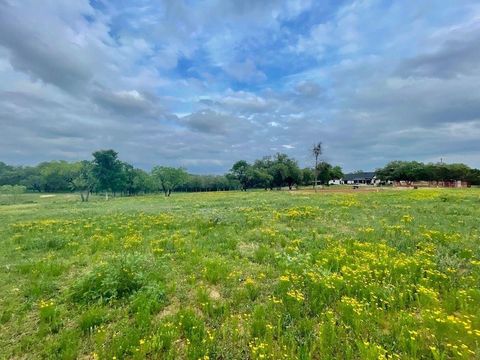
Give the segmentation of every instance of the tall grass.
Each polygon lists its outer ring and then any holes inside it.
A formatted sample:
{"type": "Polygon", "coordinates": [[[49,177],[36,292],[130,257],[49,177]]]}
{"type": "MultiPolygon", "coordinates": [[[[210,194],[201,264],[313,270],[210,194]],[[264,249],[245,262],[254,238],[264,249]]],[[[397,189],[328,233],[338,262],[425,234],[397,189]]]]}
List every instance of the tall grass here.
{"type": "Polygon", "coordinates": [[[107,202],[96,199],[86,205],[61,196],[43,201],[32,199],[32,204],[0,205],[0,358],[203,359],[472,359],[480,357],[480,190],[425,189],[371,193],[274,192],[179,194],[166,199],[162,196],[117,199],[107,202]]]}

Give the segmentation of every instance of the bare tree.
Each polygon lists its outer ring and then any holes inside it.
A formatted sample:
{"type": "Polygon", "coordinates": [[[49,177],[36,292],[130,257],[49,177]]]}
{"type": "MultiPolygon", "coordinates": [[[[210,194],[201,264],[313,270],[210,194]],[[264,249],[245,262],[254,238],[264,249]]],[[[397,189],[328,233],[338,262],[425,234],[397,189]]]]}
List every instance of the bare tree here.
{"type": "Polygon", "coordinates": [[[313,186],[316,192],[317,179],[318,177],[318,159],[319,157],[322,153],[322,143],[320,142],[316,143],[318,144],[314,144],[312,151],[313,154],[315,158],[314,178],[314,184],[313,186]]]}

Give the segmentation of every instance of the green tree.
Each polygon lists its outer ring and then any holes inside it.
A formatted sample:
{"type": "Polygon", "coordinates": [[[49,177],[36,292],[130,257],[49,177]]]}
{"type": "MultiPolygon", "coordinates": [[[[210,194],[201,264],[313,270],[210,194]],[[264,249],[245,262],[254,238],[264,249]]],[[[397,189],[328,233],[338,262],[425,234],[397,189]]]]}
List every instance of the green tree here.
{"type": "Polygon", "coordinates": [[[297,161],[291,158],[286,157],[283,159],[285,166],[286,164],[287,172],[285,177],[285,181],[286,185],[289,187],[290,191],[294,185],[298,185],[301,181],[302,177],[302,173],[298,165],[297,161]]]}
{"type": "Polygon", "coordinates": [[[300,183],[301,179],[301,172],[296,161],[285,154],[277,153],[271,162],[269,172],[272,177],[273,186],[280,188],[283,186],[288,186],[291,191],[293,185],[300,183]]]}
{"type": "Polygon", "coordinates": [[[377,176],[382,180],[399,181],[405,181],[410,182],[422,179],[421,171],[424,169],[424,164],[416,162],[398,161],[392,161],[386,165],[383,169],[378,169],[376,172],[377,176]]]}
{"type": "Polygon", "coordinates": [[[272,168],[273,162],[271,156],[267,156],[255,161],[252,167],[252,171],[251,173],[252,177],[253,187],[263,188],[266,190],[273,187],[273,177],[272,168]]]}
{"type": "Polygon", "coordinates": [[[273,178],[271,174],[265,169],[259,168],[255,168],[255,167],[250,170],[252,182],[253,187],[262,188],[266,190],[270,188],[272,183],[273,178]]]}
{"type": "Polygon", "coordinates": [[[154,191],[155,187],[154,183],[154,179],[145,171],[140,169],[133,169],[132,174],[129,175],[128,190],[129,194],[138,194],[142,192],[147,193],[154,191]]]}
{"type": "Polygon", "coordinates": [[[340,179],[343,177],[343,173],[341,167],[337,166],[334,167],[330,164],[326,162],[320,162],[318,165],[318,173],[319,175],[318,180],[323,184],[328,184],[330,180],[340,179]]]}
{"type": "Polygon", "coordinates": [[[64,161],[51,161],[49,162],[44,162],[38,165],[38,167],[40,178],[40,187],[42,191],[47,192],[66,192],[71,190],[71,182],[75,176],[76,170],[75,164],[64,161]]]}
{"type": "Polygon", "coordinates": [[[480,185],[480,170],[478,169],[470,169],[469,173],[466,180],[467,181],[472,185],[480,185]]]}
{"type": "Polygon", "coordinates": [[[118,153],[111,149],[109,150],[101,150],[97,151],[92,154],[94,158],[93,163],[92,172],[95,178],[98,189],[105,192],[105,197],[108,201],[108,191],[114,191],[117,187],[118,182],[117,178],[122,177],[122,163],[118,159],[118,153]]]}
{"type": "Polygon", "coordinates": [[[93,173],[93,163],[86,160],[84,160],[77,163],[77,169],[76,173],[71,182],[71,186],[72,190],[79,192],[82,202],[88,202],[91,191],[93,190],[96,184],[96,180],[93,173]]]}
{"type": "Polygon", "coordinates": [[[331,170],[331,179],[329,180],[338,180],[343,178],[344,176],[344,174],[341,167],[339,166],[333,166],[331,170]]]}
{"type": "Polygon", "coordinates": [[[307,167],[307,168],[302,169],[302,184],[306,186],[310,185],[313,183],[314,179],[314,170],[311,170],[313,169],[307,167]]]}
{"type": "Polygon", "coordinates": [[[416,181],[434,181],[438,183],[440,181],[456,181],[458,180],[467,181],[471,173],[471,169],[466,164],[458,164],[432,163],[426,164],[415,161],[392,161],[383,168],[377,170],[377,175],[381,180],[402,181],[409,183],[416,181]]]}
{"type": "Polygon", "coordinates": [[[240,160],[235,163],[230,170],[229,174],[231,178],[237,180],[240,184],[242,191],[246,191],[250,185],[252,181],[252,172],[251,165],[244,160],[240,160]]]}
{"type": "Polygon", "coordinates": [[[18,183],[27,187],[27,189],[39,192],[41,192],[42,188],[42,178],[39,171],[38,167],[24,167],[21,171],[21,179],[18,183]]]}
{"type": "Polygon", "coordinates": [[[454,181],[459,180],[463,181],[467,181],[469,174],[471,170],[469,167],[464,164],[460,163],[454,163],[452,164],[448,164],[447,167],[449,175],[449,179],[448,180],[454,181]]]}
{"type": "Polygon", "coordinates": [[[20,167],[12,166],[8,165],[2,162],[0,162],[0,186],[3,185],[12,185],[19,184],[23,177],[23,168],[19,166],[20,167]]]}
{"type": "Polygon", "coordinates": [[[161,166],[157,166],[152,169],[152,174],[159,182],[159,184],[163,191],[166,197],[170,197],[171,192],[175,190],[182,185],[188,180],[188,175],[185,169],[181,168],[167,167],[161,166]]]}
{"type": "Polygon", "coordinates": [[[317,166],[318,180],[322,185],[328,184],[329,180],[331,180],[332,176],[331,175],[332,169],[332,165],[326,162],[319,162],[317,166]]]}

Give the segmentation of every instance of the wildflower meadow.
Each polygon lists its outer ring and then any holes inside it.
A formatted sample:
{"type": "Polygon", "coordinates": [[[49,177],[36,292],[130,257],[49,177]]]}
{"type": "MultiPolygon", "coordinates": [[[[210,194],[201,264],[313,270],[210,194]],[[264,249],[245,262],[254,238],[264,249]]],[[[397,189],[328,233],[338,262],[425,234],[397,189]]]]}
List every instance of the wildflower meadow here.
{"type": "Polygon", "coordinates": [[[115,198],[106,201],[99,197],[83,204],[74,196],[59,195],[46,198],[25,194],[25,201],[0,207],[0,358],[31,359],[407,359],[480,359],[480,189],[419,189],[354,192],[270,191],[220,192],[115,198]]]}

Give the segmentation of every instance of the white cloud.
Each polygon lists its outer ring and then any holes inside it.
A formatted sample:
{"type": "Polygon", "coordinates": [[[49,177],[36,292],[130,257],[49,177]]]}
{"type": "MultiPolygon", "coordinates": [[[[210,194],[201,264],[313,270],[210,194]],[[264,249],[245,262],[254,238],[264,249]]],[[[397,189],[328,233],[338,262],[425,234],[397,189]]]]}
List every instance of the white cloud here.
{"type": "Polygon", "coordinates": [[[250,58],[242,62],[234,62],[223,66],[224,71],[230,76],[236,80],[240,82],[246,83],[253,82],[261,82],[266,80],[267,78],[265,74],[257,68],[255,64],[250,58]]]}
{"type": "Polygon", "coordinates": [[[26,163],[59,158],[76,159],[87,158],[95,149],[110,147],[117,149],[125,160],[147,168],[159,163],[189,166],[193,171],[222,172],[236,159],[252,160],[274,151],[283,151],[299,159],[302,164],[310,164],[309,146],[322,139],[326,148],[325,158],[350,170],[357,168],[368,170],[396,158],[413,158],[426,161],[440,157],[466,160],[479,167],[480,97],[478,93],[480,54],[476,45],[480,38],[479,9],[472,1],[449,3],[433,8],[414,2],[351,1],[332,9],[324,3],[305,1],[231,1],[209,0],[199,3],[178,1],[104,2],[97,8],[87,1],[0,1],[0,144],[1,162],[26,163]]]}

